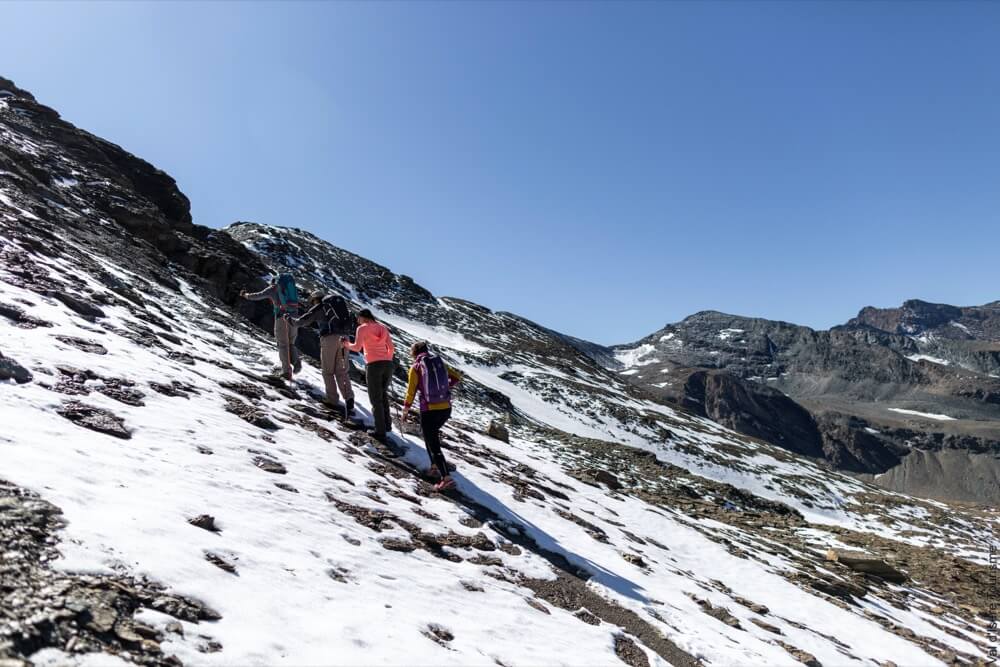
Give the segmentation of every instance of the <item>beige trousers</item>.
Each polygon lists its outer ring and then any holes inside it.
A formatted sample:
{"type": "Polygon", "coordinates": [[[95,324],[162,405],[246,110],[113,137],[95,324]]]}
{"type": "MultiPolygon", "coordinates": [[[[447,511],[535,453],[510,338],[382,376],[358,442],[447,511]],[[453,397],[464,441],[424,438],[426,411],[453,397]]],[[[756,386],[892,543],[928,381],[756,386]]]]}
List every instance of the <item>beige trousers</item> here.
{"type": "Polygon", "coordinates": [[[301,364],[295,344],[298,328],[280,317],[276,317],[274,328],[274,335],[277,342],[278,352],[282,373],[286,377],[291,377],[293,370],[296,372],[301,369],[301,364]]]}
{"type": "Polygon", "coordinates": [[[327,401],[332,404],[336,403],[339,399],[338,387],[346,401],[355,398],[349,375],[348,354],[341,344],[341,335],[328,335],[321,338],[320,346],[322,375],[324,381],[327,401]]]}

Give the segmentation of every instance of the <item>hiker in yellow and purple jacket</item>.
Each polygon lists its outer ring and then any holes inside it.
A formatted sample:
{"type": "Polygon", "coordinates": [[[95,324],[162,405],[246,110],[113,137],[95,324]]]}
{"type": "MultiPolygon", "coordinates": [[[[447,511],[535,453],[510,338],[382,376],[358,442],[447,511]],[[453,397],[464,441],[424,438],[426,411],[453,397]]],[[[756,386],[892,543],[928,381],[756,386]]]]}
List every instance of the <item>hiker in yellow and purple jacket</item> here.
{"type": "Polygon", "coordinates": [[[441,478],[434,488],[439,491],[454,487],[454,483],[449,474],[450,470],[441,448],[440,431],[451,415],[451,389],[463,379],[459,372],[446,365],[440,357],[431,353],[427,342],[419,342],[412,345],[411,352],[414,362],[409,370],[407,391],[404,403],[403,422],[407,417],[415,396],[419,393],[420,426],[431,463],[428,475],[441,478]]]}

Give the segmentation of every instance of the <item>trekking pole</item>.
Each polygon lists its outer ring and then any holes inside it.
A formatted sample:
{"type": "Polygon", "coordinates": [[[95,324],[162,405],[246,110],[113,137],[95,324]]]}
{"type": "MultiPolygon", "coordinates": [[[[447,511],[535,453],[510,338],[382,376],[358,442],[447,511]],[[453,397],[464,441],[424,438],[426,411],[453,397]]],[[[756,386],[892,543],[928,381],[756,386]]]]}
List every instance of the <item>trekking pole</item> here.
{"type": "Polygon", "coordinates": [[[390,382],[390,402],[392,403],[395,412],[397,425],[399,430],[400,436],[406,435],[404,425],[401,414],[399,405],[396,399],[394,389],[393,391],[394,377],[390,382]]]}

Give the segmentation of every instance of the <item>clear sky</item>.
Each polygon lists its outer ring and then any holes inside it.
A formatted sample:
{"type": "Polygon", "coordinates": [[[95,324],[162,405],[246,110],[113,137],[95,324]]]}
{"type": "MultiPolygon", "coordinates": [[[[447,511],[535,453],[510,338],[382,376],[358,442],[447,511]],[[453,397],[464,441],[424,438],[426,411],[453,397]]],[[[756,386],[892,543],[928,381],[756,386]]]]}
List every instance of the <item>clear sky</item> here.
{"type": "Polygon", "coordinates": [[[864,305],[892,306],[910,297],[967,305],[1000,299],[1000,2],[733,2],[670,2],[218,3],[0,4],[0,72],[82,127],[115,142],[171,173],[191,199],[195,222],[216,227],[241,219],[302,228],[416,279],[437,294],[464,297],[600,343],[629,342],[698,310],[714,309],[825,327],[845,321],[864,305]]]}

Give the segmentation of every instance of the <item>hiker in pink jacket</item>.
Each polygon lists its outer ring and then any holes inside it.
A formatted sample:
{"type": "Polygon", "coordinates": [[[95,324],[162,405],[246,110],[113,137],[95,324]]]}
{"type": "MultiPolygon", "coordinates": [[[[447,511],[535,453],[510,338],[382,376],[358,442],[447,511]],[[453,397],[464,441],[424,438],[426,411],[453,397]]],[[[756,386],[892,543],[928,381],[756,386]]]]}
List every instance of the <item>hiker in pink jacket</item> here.
{"type": "Polygon", "coordinates": [[[359,324],[355,336],[355,342],[352,344],[345,340],[343,345],[350,351],[363,352],[366,364],[366,379],[374,422],[373,437],[380,442],[386,442],[387,433],[392,430],[389,400],[389,389],[392,378],[394,365],[393,359],[395,351],[388,328],[377,321],[369,309],[362,309],[357,315],[359,324]]]}

